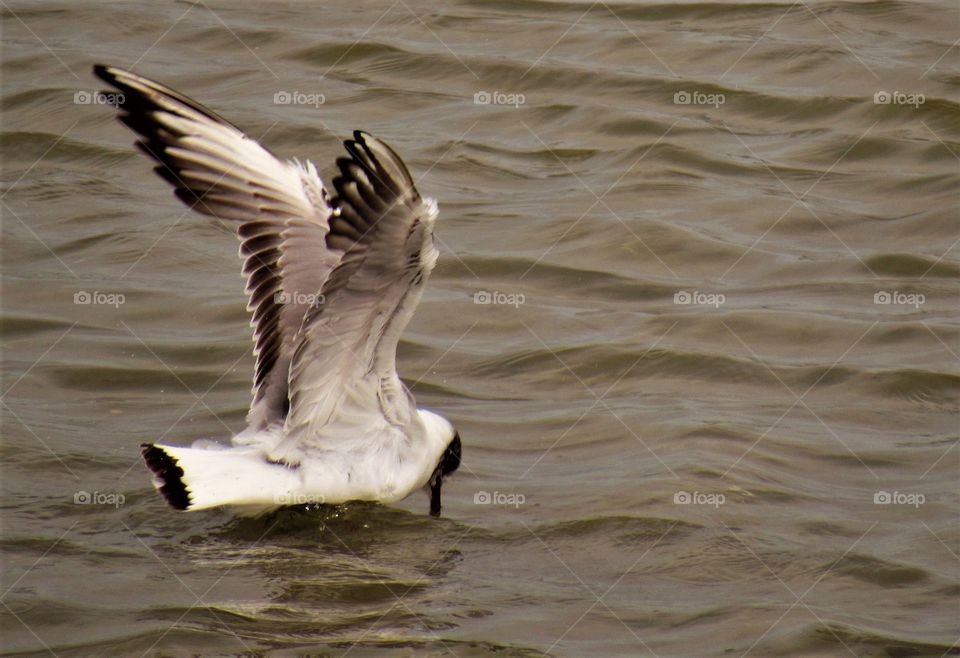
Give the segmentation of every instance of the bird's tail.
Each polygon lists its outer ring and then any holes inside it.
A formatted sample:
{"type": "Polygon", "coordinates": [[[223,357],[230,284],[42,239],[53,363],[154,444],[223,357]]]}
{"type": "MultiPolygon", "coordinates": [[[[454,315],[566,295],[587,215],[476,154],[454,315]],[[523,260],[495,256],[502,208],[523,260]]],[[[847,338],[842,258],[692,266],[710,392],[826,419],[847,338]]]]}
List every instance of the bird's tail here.
{"type": "Polygon", "coordinates": [[[154,475],[154,485],[170,505],[178,510],[193,511],[225,505],[231,505],[263,510],[303,502],[296,498],[302,482],[295,468],[269,463],[256,451],[248,449],[210,449],[179,447],[151,444],[143,444],[142,454],[147,466],[154,475]]]}

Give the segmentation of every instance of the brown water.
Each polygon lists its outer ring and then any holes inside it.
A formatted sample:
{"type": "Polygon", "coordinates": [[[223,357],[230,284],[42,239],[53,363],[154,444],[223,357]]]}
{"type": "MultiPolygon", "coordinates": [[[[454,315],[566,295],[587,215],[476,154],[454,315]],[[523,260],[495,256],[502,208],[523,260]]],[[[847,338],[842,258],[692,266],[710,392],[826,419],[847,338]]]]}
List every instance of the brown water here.
{"type": "Polygon", "coordinates": [[[43,2],[3,4],[3,308],[2,655],[533,656],[939,656],[958,652],[960,578],[958,508],[958,352],[960,68],[957,3],[885,2],[618,4],[567,2],[225,3],[43,2]],[[400,349],[399,366],[420,403],[453,418],[464,440],[464,466],[445,488],[443,519],[431,519],[420,494],[393,508],[358,504],[335,509],[292,509],[256,520],[235,520],[225,512],[174,514],[154,493],[137,454],[139,442],[224,438],[243,427],[253,363],[235,237],[179,205],[105,106],[83,103],[97,87],[89,68],[97,60],[157,77],[216,109],[283,156],[311,157],[328,177],[341,140],[360,127],[386,139],[405,157],[423,193],[440,199],[442,258],[400,349]]]}

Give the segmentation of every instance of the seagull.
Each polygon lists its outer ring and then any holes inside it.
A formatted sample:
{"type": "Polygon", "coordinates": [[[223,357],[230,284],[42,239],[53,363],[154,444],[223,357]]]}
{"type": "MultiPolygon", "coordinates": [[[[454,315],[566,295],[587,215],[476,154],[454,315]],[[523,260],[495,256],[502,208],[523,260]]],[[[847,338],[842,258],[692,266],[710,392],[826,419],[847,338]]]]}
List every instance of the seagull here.
{"type": "Polygon", "coordinates": [[[396,371],[396,346],[420,299],[426,281],[438,258],[432,231],[439,212],[435,200],[420,196],[403,161],[386,143],[360,130],[343,143],[347,154],[335,160],[338,171],[328,192],[311,161],[282,160],[205,106],[160,83],[119,68],[95,64],[94,74],[112,86],[120,120],[139,136],[136,146],[156,162],[155,172],[174,187],[176,196],[190,208],[236,227],[254,333],[255,376],[246,429],[231,438],[230,447],[202,440],[187,448],[156,443],[142,444],[142,455],[158,491],[172,507],[186,512],[225,506],[262,512],[287,505],[343,503],[356,500],[394,503],[421,489],[429,494],[431,516],[440,516],[442,482],[461,465],[461,437],[443,416],[419,407],[396,371]]]}

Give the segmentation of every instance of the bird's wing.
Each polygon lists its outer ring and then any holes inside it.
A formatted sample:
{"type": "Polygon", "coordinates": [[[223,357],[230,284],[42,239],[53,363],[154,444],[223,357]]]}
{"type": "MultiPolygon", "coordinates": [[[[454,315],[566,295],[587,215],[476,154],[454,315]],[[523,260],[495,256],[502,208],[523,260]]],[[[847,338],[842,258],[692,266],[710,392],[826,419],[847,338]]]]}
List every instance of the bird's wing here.
{"type": "Polygon", "coordinates": [[[329,248],[326,239],[332,206],[314,165],[282,161],[226,120],[189,98],[157,82],[120,69],[96,65],[94,73],[118,90],[120,120],[141,136],[137,146],[157,162],[156,172],[174,186],[176,195],[192,209],[235,225],[238,235],[254,332],[256,363],[253,401],[248,418],[251,429],[259,429],[284,420],[288,410],[288,373],[297,335],[305,314],[342,254],[329,248]]]}
{"type": "Polygon", "coordinates": [[[374,423],[404,426],[416,411],[411,396],[396,374],[395,359],[399,336],[411,318],[438,255],[433,243],[433,225],[438,212],[434,200],[421,198],[404,164],[391,148],[371,135],[357,131],[344,144],[349,156],[337,159],[339,174],[334,180],[336,213],[331,219],[328,246],[345,254],[322,289],[322,298],[307,313],[290,370],[291,409],[287,421],[287,436],[301,444],[340,439],[355,425],[358,430],[374,423]]]}

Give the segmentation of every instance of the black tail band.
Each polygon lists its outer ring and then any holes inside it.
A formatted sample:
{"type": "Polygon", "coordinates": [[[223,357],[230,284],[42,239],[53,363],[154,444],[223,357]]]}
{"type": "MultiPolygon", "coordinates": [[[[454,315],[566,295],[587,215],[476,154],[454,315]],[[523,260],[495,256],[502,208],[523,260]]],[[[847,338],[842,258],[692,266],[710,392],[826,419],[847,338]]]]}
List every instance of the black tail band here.
{"type": "Polygon", "coordinates": [[[182,511],[188,509],[191,503],[189,494],[182,480],[184,473],[177,460],[169,455],[161,448],[151,444],[142,444],[142,455],[147,466],[163,483],[159,490],[169,504],[174,508],[182,511]]]}

